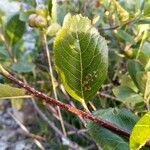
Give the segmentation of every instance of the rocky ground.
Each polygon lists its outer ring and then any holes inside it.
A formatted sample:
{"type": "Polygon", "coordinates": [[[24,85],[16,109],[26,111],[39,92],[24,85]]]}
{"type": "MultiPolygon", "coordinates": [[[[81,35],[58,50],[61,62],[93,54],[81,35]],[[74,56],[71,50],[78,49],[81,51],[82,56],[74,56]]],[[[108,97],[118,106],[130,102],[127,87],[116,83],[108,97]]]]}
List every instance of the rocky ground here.
{"type": "MultiPolygon", "coordinates": [[[[35,144],[33,139],[32,139],[24,134],[23,130],[20,127],[12,117],[9,113],[14,114],[14,110],[15,109],[12,109],[10,101],[6,100],[2,100],[4,101],[0,101],[0,150],[36,150],[38,149],[35,144]]],[[[20,117],[23,117],[24,116],[23,111],[17,112],[15,112],[18,116],[16,116],[21,118],[19,119],[23,119],[20,117]]],[[[27,127],[29,130],[31,129],[27,127]]],[[[30,105],[29,103],[28,105],[30,105]]]]}

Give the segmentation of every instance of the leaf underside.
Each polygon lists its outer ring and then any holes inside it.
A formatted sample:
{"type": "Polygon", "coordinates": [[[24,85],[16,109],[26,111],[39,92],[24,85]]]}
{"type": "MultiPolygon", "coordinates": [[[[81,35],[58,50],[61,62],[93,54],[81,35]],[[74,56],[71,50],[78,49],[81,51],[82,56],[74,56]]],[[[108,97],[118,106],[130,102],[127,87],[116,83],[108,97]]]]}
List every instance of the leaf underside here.
{"type": "Polygon", "coordinates": [[[108,52],[107,45],[105,39],[101,37],[96,29],[92,27],[89,19],[80,15],[79,15],[71,17],[66,17],[62,28],[57,35],[57,36],[54,43],[54,49],[55,63],[56,69],[61,78],[65,88],[68,93],[75,99],[81,102],[87,102],[92,99],[104,81],[107,75],[108,61],[108,52]]]}
{"type": "Polygon", "coordinates": [[[11,85],[4,84],[0,84],[0,98],[10,97],[25,96],[25,91],[26,90],[17,88],[13,87],[9,86],[11,85]]]}

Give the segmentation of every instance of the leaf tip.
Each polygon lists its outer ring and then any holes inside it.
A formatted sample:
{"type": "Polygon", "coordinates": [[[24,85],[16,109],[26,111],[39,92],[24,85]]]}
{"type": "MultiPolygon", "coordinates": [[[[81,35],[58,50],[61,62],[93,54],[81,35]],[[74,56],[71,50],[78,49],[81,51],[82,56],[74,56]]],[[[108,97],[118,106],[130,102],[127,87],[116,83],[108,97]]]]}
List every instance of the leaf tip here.
{"type": "Polygon", "coordinates": [[[2,66],[0,63],[0,73],[6,76],[10,75],[9,74],[2,66]]]}

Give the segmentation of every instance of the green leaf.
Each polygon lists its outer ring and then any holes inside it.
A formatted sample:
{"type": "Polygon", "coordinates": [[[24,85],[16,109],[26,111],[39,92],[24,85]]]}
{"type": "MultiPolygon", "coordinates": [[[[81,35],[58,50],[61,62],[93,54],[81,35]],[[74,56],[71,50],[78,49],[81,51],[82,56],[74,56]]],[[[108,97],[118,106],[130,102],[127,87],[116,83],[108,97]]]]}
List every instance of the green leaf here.
{"type": "Polygon", "coordinates": [[[138,58],[141,63],[142,63],[145,68],[145,70],[149,70],[150,66],[150,56],[142,51],[139,53],[139,57],[138,58]]]}
{"type": "Polygon", "coordinates": [[[52,0],[50,3],[52,4],[51,9],[51,15],[52,21],[53,23],[57,23],[57,11],[58,7],[57,0],[52,0]]]}
{"type": "Polygon", "coordinates": [[[136,76],[137,72],[142,71],[144,71],[144,68],[138,61],[134,60],[129,60],[127,66],[128,71],[132,79],[137,87],[139,88],[139,85],[137,81],[136,76]]]}
{"type": "Polygon", "coordinates": [[[137,2],[139,2],[139,6],[141,13],[143,10],[145,5],[145,1],[143,0],[137,2]]]}
{"type": "MultiPolygon", "coordinates": [[[[150,60],[150,48],[149,50],[150,43],[147,41],[145,41],[143,45],[142,51],[146,56],[147,54],[150,60]]],[[[149,36],[148,34],[147,36],[149,36]]]]}
{"type": "Polygon", "coordinates": [[[10,99],[11,101],[12,107],[13,107],[18,110],[20,110],[22,107],[23,102],[23,98],[27,98],[31,97],[31,96],[24,94],[27,92],[23,89],[16,88],[6,84],[0,84],[0,100],[6,99],[10,99]]]}
{"type": "Polygon", "coordinates": [[[52,9],[53,3],[52,5],[52,0],[48,0],[45,2],[48,7],[49,14],[51,17],[52,13],[52,9]]]}
{"type": "Polygon", "coordinates": [[[142,94],[143,93],[144,94],[144,98],[147,99],[148,99],[148,98],[150,95],[150,72],[138,72],[137,75],[136,75],[139,87],[139,88],[142,94]]]}
{"type": "Polygon", "coordinates": [[[150,12],[150,1],[146,1],[148,2],[145,2],[144,9],[144,16],[149,16],[150,12]]]}
{"type": "Polygon", "coordinates": [[[81,102],[87,102],[92,99],[106,78],[107,74],[108,62],[108,51],[107,44],[104,38],[100,36],[98,32],[95,28],[91,26],[91,23],[89,19],[80,15],[73,16],[67,15],[64,21],[63,27],[59,31],[55,40],[54,45],[54,50],[55,64],[57,71],[60,76],[67,91],[72,97],[81,102]]]}
{"type": "Polygon", "coordinates": [[[118,86],[120,87],[115,87],[113,90],[115,96],[121,101],[125,103],[129,103],[133,106],[135,106],[136,103],[143,102],[144,100],[141,95],[140,95],[135,92],[130,88],[126,86],[118,86]]]}
{"type": "MultiPolygon", "coordinates": [[[[2,27],[3,21],[3,19],[2,19],[5,14],[5,13],[1,8],[0,6],[0,27],[2,27]]],[[[0,40],[1,42],[1,38],[0,36],[0,40]]]]}
{"type": "Polygon", "coordinates": [[[29,9],[27,10],[21,10],[19,17],[20,20],[24,22],[27,22],[30,15],[36,12],[34,11],[36,10],[29,9]]]}
{"type": "Polygon", "coordinates": [[[107,129],[101,127],[95,124],[91,124],[86,128],[88,128],[88,132],[89,132],[92,138],[96,143],[99,149],[99,150],[103,149],[104,150],[129,150],[129,147],[127,142],[122,138],[118,135],[112,132],[107,129]]]}
{"type": "Polygon", "coordinates": [[[34,70],[35,66],[36,65],[26,62],[20,62],[13,64],[11,67],[11,69],[19,73],[23,73],[32,72],[34,70]]]}
{"type": "Polygon", "coordinates": [[[0,84],[0,99],[5,99],[13,97],[19,97],[17,96],[21,97],[19,96],[25,96],[25,90],[13,87],[9,85],[5,84],[0,84]]]}
{"type": "Polygon", "coordinates": [[[11,102],[12,107],[18,110],[20,110],[22,108],[23,104],[23,99],[17,99],[13,98],[12,97],[11,102]]]}
{"type": "Polygon", "coordinates": [[[150,68],[150,51],[149,46],[150,48],[150,43],[146,42],[144,42],[144,43],[141,50],[139,54],[139,57],[138,58],[141,63],[142,63],[145,68],[145,70],[149,70],[150,68]]]}
{"type": "Polygon", "coordinates": [[[133,44],[135,44],[135,40],[134,39],[130,34],[123,30],[118,30],[117,34],[118,34],[120,38],[124,40],[126,42],[133,44]]]}
{"type": "Polygon", "coordinates": [[[138,19],[140,20],[136,23],[139,24],[150,24],[150,17],[145,17],[141,19],[138,19]]]}
{"type": "Polygon", "coordinates": [[[57,23],[61,25],[66,14],[66,12],[61,5],[58,4],[57,0],[52,0],[51,16],[51,22],[53,23],[57,23]]]}
{"type": "Polygon", "coordinates": [[[118,1],[114,0],[112,0],[113,4],[115,7],[118,13],[118,14],[123,22],[128,20],[129,18],[129,13],[120,5],[118,1]]]}
{"type": "MultiPolygon", "coordinates": [[[[100,150],[101,148],[104,150],[129,150],[129,146],[126,140],[120,136],[107,129],[104,128],[92,122],[88,122],[87,127],[88,131],[92,137],[95,141],[99,148],[100,150]]],[[[139,118],[132,113],[125,109],[120,109],[114,108],[116,109],[110,108],[109,109],[105,109],[96,111],[94,114],[98,117],[103,119],[109,121],[119,127],[130,132],[137,121],[138,119],[139,118]]]]}
{"type": "Polygon", "coordinates": [[[5,48],[6,47],[0,46],[0,62],[2,62],[2,63],[7,61],[9,57],[8,53],[5,48]]]}
{"type": "Polygon", "coordinates": [[[143,146],[144,146],[146,142],[150,139],[150,112],[149,112],[145,114],[137,123],[134,127],[131,134],[130,139],[130,149],[133,150],[138,150],[143,146]]]}
{"type": "Polygon", "coordinates": [[[129,74],[126,74],[122,76],[121,81],[121,86],[125,86],[130,88],[131,89],[135,92],[138,92],[138,90],[134,83],[129,74]]]}
{"type": "Polygon", "coordinates": [[[7,43],[8,42],[10,47],[14,46],[16,43],[21,41],[22,39],[22,37],[25,31],[25,22],[21,21],[19,18],[19,13],[15,13],[17,14],[12,15],[8,20],[5,26],[5,38],[7,39],[7,43]]]}

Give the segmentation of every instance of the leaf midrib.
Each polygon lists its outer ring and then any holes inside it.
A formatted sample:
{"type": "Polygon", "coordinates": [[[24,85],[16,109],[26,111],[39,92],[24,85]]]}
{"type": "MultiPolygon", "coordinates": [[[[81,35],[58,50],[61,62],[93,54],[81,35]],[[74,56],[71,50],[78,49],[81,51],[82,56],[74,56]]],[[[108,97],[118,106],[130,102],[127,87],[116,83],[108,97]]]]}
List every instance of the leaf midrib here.
{"type": "Polygon", "coordinates": [[[77,41],[78,39],[79,48],[80,62],[80,71],[81,69],[80,77],[81,91],[81,96],[85,103],[85,101],[83,89],[83,85],[82,87],[83,81],[83,67],[82,58],[82,54],[81,50],[80,41],[78,35],[77,30],[75,30],[77,41]]]}

